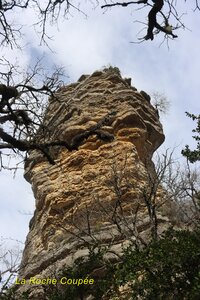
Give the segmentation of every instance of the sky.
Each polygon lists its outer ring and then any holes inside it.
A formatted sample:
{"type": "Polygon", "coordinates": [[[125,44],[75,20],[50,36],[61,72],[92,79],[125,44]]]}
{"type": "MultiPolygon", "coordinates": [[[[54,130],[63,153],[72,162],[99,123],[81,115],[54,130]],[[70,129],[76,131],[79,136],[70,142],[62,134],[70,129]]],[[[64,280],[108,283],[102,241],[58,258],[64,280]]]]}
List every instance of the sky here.
{"type": "MultiPolygon", "coordinates": [[[[53,38],[49,42],[49,47],[39,44],[39,36],[30,25],[24,27],[23,49],[1,49],[2,54],[12,61],[16,58],[23,67],[29,64],[44,54],[46,63],[52,63],[64,66],[67,74],[66,83],[77,81],[82,74],[89,74],[103,67],[111,65],[120,68],[123,77],[132,77],[132,84],[139,90],[143,90],[150,94],[156,91],[165,95],[170,104],[169,112],[161,118],[166,139],[160,151],[164,151],[164,149],[177,147],[175,153],[177,157],[181,157],[180,153],[185,144],[195,146],[191,136],[191,131],[195,126],[192,120],[185,116],[185,112],[198,113],[200,108],[199,95],[200,82],[199,81],[200,59],[199,53],[200,45],[199,31],[200,25],[200,12],[193,12],[189,2],[179,8],[181,12],[186,12],[183,20],[188,29],[177,31],[178,38],[170,42],[168,48],[166,43],[161,45],[163,35],[156,37],[154,41],[148,41],[139,44],[131,43],[137,41],[137,34],[144,25],[134,21],[139,20],[144,22],[148,10],[136,11],[136,7],[130,6],[125,9],[118,7],[102,11],[99,5],[95,8],[90,1],[85,1],[82,6],[88,17],[73,9],[66,20],[60,19],[57,25],[48,26],[48,32],[53,38]]],[[[34,200],[30,184],[23,179],[23,170],[19,170],[13,179],[13,173],[6,171],[0,172],[0,244],[9,244],[17,240],[24,243],[28,230],[28,223],[34,211],[34,200]]],[[[16,16],[16,20],[26,25],[37,19],[33,12],[28,10],[21,15],[16,16]]],[[[145,32],[140,32],[139,37],[145,36],[145,32]]]]}

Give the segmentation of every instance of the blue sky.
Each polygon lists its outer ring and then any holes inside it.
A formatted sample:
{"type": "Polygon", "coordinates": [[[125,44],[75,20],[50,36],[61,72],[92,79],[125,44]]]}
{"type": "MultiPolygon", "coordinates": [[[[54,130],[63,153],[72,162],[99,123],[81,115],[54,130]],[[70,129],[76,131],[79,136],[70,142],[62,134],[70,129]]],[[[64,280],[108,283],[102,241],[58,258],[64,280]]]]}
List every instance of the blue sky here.
{"type": "MultiPolygon", "coordinates": [[[[144,90],[150,94],[155,91],[165,94],[171,105],[169,113],[161,118],[166,138],[163,149],[180,145],[176,150],[176,155],[180,157],[180,152],[186,143],[193,145],[193,141],[191,137],[191,131],[195,124],[185,116],[185,110],[194,113],[199,113],[199,91],[200,85],[199,81],[200,59],[199,53],[200,45],[199,31],[200,25],[200,12],[193,13],[186,5],[182,5],[181,10],[189,12],[184,18],[185,25],[192,30],[177,31],[178,39],[169,42],[169,50],[166,44],[160,45],[162,41],[162,34],[152,42],[148,41],[140,44],[133,44],[129,42],[137,40],[137,34],[142,25],[134,22],[139,15],[141,21],[146,12],[140,13],[133,10],[137,7],[131,7],[124,9],[116,7],[104,13],[99,7],[93,10],[88,1],[86,8],[88,17],[73,11],[67,20],[60,20],[58,26],[49,26],[48,31],[54,38],[49,44],[54,53],[47,47],[39,45],[38,37],[31,26],[25,27],[25,38],[23,51],[17,50],[13,51],[6,49],[1,49],[8,59],[14,60],[16,56],[21,65],[25,66],[44,53],[47,61],[65,66],[68,77],[65,82],[74,82],[83,74],[88,74],[104,66],[113,65],[119,67],[123,76],[132,78],[132,84],[140,90],[144,90]]],[[[34,201],[30,185],[23,178],[23,171],[19,170],[14,180],[11,173],[5,171],[0,173],[0,225],[1,231],[0,236],[24,241],[28,230],[28,223],[34,208],[34,201]]],[[[35,18],[30,10],[23,14],[23,22],[29,24],[29,20],[35,18]]]]}

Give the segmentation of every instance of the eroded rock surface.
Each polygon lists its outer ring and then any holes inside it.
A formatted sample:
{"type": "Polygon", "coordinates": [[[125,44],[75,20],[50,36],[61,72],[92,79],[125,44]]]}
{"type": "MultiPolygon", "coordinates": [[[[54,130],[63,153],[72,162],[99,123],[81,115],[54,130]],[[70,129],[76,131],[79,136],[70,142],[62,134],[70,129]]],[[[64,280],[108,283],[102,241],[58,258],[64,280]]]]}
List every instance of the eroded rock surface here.
{"type": "MultiPolygon", "coordinates": [[[[52,147],[50,152],[56,164],[51,165],[45,156],[39,151],[31,151],[25,166],[25,177],[32,185],[36,203],[36,209],[30,224],[30,230],[27,238],[21,266],[20,276],[27,279],[36,275],[44,277],[60,270],[65,265],[70,265],[77,257],[88,254],[87,243],[109,244],[113,252],[120,254],[122,244],[127,244],[130,238],[134,239],[133,228],[133,219],[138,207],[140,212],[137,217],[137,231],[144,239],[148,236],[150,229],[150,224],[146,206],[142,198],[142,189],[149,175],[154,177],[154,168],[151,159],[154,152],[165,139],[156,109],[151,105],[149,96],[144,92],[138,92],[136,88],[132,86],[130,79],[123,79],[117,68],[109,68],[102,71],[97,71],[90,75],[82,75],[78,82],[61,88],[57,94],[57,100],[50,100],[43,124],[38,134],[43,141],[63,140],[70,143],[76,135],[86,131],[107,116],[106,124],[100,129],[105,133],[113,136],[113,140],[100,139],[96,134],[85,139],[77,150],[69,151],[63,146],[52,147]]],[[[167,219],[160,215],[157,222],[164,223],[167,219]]]]}

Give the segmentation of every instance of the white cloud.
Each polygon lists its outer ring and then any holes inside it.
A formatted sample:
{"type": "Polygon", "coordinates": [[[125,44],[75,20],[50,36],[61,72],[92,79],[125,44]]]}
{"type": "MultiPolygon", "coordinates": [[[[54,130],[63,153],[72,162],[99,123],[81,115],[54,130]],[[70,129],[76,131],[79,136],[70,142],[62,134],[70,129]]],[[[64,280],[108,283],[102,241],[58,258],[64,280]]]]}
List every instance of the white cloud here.
{"type": "Polygon", "coordinates": [[[0,197],[0,208],[1,206],[0,215],[0,225],[1,231],[0,235],[6,238],[10,238],[19,240],[23,242],[27,233],[28,229],[28,223],[34,210],[34,206],[33,197],[30,184],[27,183],[23,177],[23,172],[18,171],[14,179],[12,173],[7,171],[0,171],[0,188],[1,192],[0,197]]]}

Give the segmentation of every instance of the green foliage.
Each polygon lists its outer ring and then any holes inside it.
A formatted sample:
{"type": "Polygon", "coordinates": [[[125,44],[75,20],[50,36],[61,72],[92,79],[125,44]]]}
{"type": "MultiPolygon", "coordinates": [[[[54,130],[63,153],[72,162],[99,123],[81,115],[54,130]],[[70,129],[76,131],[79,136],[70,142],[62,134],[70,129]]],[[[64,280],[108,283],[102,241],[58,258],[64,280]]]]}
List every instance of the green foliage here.
{"type": "MultiPolygon", "coordinates": [[[[1,288],[0,295],[0,300],[19,300],[19,294],[16,293],[16,287],[6,288],[6,287],[2,289],[1,288]]],[[[20,296],[20,300],[25,300],[29,299],[29,292],[23,292],[20,296]]]]}
{"type": "Polygon", "coordinates": [[[105,72],[116,73],[119,75],[121,74],[120,69],[118,67],[110,65],[109,63],[108,65],[103,67],[103,71],[105,72]]]}
{"type": "MultiPolygon", "coordinates": [[[[49,300],[66,300],[79,299],[83,299],[84,295],[90,294],[94,296],[96,300],[102,299],[103,294],[108,290],[110,282],[108,277],[109,275],[109,271],[106,272],[106,276],[103,278],[93,278],[92,274],[94,269],[100,268],[104,266],[107,267],[103,261],[103,255],[105,250],[101,248],[96,248],[94,249],[89,249],[89,255],[87,259],[82,257],[78,258],[74,263],[73,267],[69,267],[64,270],[59,274],[59,278],[65,277],[67,278],[76,279],[80,278],[84,279],[86,278],[90,279],[94,279],[94,284],[90,285],[91,284],[85,285],[66,285],[54,287],[47,287],[46,294],[49,300]]],[[[109,265],[108,262],[107,269],[109,265]]]]}
{"type": "Polygon", "coordinates": [[[186,144],[185,149],[183,149],[181,153],[182,153],[183,156],[187,157],[188,160],[192,163],[197,162],[195,161],[200,161],[200,115],[196,116],[197,115],[191,114],[186,112],[186,115],[192,119],[193,121],[197,121],[197,125],[195,129],[194,129],[191,131],[197,134],[192,137],[196,140],[197,144],[197,146],[195,150],[190,150],[189,146],[187,145],[186,144]]]}
{"type": "Polygon", "coordinates": [[[169,299],[183,299],[198,300],[200,293],[200,232],[198,231],[191,232],[187,231],[179,231],[169,230],[161,240],[153,241],[145,248],[140,250],[130,247],[125,251],[121,268],[117,271],[116,278],[119,285],[123,285],[129,283],[132,290],[132,299],[146,299],[144,300],[169,299]]]}

